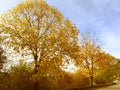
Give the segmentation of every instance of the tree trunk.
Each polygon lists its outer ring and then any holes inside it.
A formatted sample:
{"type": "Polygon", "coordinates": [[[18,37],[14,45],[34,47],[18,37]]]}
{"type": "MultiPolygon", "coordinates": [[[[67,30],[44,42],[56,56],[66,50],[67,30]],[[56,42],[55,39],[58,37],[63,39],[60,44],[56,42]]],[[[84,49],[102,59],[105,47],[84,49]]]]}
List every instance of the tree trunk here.
{"type": "Polygon", "coordinates": [[[93,76],[91,74],[90,79],[90,85],[93,86],[93,76]]]}
{"type": "MultiPolygon", "coordinates": [[[[36,75],[38,71],[37,68],[38,68],[37,61],[37,55],[34,56],[35,66],[35,75],[36,75]]],[[[35,90],[38,90],[38,77],[36,77],[35,80],[35,90]]]]}
{"type": "Polygon", "coordinates": [[[93,86],[93,60],[91,64],[92,64],[91,70],[90,81],[90,85],[93,86]]]}

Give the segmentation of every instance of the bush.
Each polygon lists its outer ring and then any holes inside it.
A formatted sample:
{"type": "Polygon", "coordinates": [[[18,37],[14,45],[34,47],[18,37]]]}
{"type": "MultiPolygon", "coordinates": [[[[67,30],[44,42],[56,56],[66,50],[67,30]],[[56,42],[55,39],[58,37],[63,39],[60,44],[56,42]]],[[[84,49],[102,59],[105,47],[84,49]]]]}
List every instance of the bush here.
{"type": "Polygon", "coordinates": [[[90,84],[89,77],[85,77],[84,75],[84,77],[82,76],[79,80],[79,86],[82,87],[90,86],[90,84]]]}
{"type": "Polygon", "coordinates": [[[106,84],[107,82],[105,78],[106,77],[101,76],[97,76],[94,80],[95,83],[98,84],[106,84]]]}
{"type": "Polygon", "coordinates": [[[5,84],[7,89],[8,90],[32,90],[28,88],[30,88],[30,83],[28,82],[30,82],[29,78],[32,76],[33,72],[32,68],[28,66],[32,66],[30,65],[29,65],[21,60],[20,60],[19,64],[15,66],[11,67],[11,68],[8,73],[9,77],[6,82],[5,84]]]}
{"type": "Polygon", "coordinates": [[[115,79],[115,74],[111,72],[107,71],[103,71],[105,72],[98,73],[95,77],[94,80],[96,84],[103,84],[112,83],[115,79]]]}

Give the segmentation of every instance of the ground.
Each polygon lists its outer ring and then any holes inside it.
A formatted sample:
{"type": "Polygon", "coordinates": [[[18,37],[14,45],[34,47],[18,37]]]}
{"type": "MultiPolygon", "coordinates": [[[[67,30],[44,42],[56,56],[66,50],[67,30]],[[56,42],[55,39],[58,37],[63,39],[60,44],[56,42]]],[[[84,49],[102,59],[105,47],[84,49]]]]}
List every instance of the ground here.
{"type": "Polygon", "coordinates": [[[120,83],[118,83],[118,84],[110,86],[104,87],[105,88],[95,89],[98,90],[120,90],[120,83]]]}

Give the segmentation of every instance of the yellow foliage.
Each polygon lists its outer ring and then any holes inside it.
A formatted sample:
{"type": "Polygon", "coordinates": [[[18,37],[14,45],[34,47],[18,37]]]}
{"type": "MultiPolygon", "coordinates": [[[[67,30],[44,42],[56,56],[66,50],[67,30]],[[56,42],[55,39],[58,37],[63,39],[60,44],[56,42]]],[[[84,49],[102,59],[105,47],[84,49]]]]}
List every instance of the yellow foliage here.
{"type": "Polygon", "coordinates": [[[69,56],[72,59],[78,59],[79,55],[78,36],[78,30],[68,19],[64,19],[63,15],[54,7],[49,5],[43,0],[26,0],[20,3],[15,7],[2,15],[1,14],[0,21],[0,26],[2,30],[2,31],[6,36],[7,37],[4,41],[4,43],[11,47],[14,47],[15,51],[24,50],[30,54],[31,54],[34,60],[35,64],[35,73],[38,73],[33,76],[33,77],[37,78],[38,76],[35,75],[56,75],[56,78],[60,71],[60,67],[62,64],[64,54],[65,55],[69,56]]]}

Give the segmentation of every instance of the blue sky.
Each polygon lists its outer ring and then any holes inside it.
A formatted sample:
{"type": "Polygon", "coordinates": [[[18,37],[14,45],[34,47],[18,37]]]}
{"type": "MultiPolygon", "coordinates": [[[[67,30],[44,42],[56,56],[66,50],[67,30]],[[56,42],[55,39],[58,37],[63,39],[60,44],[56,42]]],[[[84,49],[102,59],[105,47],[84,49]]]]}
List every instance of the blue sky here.
{"type": "MultiPolygon", "coordinates": [[[[102,43],[102,47],[103,47],[105,51],[115,56],[120,58],[120,23],[120,0],[46,0],[49,4],[54,6],[59,10],[61,11],[64,16],[64,17],[69,19],[77,26],[81,33],[87,32],[91,32],[91,33],[95,32],[97,36],[102,43]]],[[[17,4],[19,2],[24,0],[1,0],[0,3],[0,13],[2,13],[8,10],[17,4]]]]}

